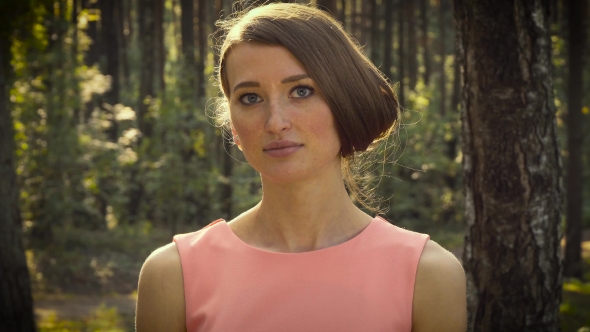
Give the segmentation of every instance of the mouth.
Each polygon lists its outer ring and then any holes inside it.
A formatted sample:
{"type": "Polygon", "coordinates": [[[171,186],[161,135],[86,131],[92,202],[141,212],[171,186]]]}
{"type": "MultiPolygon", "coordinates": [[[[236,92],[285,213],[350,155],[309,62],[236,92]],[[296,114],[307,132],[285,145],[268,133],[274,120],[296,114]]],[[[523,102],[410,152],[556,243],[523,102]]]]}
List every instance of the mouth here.
{"type": "Polygon", "coordinates": [[[286,140],[282,140],[278,141],[274,141],[268,144],[263,147],[263,151],[269,151],[283,149],[303,146],[302,144],[286,140]]]}
{"type": "Polygon", "coordinates": [[[285,157],[289,156],[299,150],[304,145],[302,144],[286,140],[281,140],[279,141],[275,141],[268,144],[264,146],[263,151],[268,155],[272,157],[279,158],[285,157]]]}

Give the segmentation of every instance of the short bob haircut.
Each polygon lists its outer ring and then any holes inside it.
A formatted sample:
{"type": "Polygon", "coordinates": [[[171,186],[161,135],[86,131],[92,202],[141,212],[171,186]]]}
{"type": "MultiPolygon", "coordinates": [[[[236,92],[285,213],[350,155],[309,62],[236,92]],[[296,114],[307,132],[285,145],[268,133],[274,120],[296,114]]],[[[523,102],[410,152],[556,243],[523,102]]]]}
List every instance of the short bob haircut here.
{"type": "Polygon", "coordinates": [[[323,11],[312,6],[290,3],[272,3],[241,12],[234,17],[217,23],[223,33],[222,43],[219,49],[219,63],[217,69],[217,79],[224,96],[218,106],[216,117],[219,124],[227,129],[230,125],[228,103],[230,95],[226,70],[226,58],[228,50],[237,43],[254,42],[283,46],[302,64],[311,78],[316,82],[333,114],[341,145],[342,167],[344,179],[348,189],[363,205],[373,210],[363,198],[367,193],[360,192],[363,186],[359,186],[358,177],[353,170],[354,156],[373,148],[377,142],[387,138],[397,126],[399,118],[399,104],[394,91],[385,77],[363,53],[358,45],[350,35],[344,31],[339,22],[323,11]]]}

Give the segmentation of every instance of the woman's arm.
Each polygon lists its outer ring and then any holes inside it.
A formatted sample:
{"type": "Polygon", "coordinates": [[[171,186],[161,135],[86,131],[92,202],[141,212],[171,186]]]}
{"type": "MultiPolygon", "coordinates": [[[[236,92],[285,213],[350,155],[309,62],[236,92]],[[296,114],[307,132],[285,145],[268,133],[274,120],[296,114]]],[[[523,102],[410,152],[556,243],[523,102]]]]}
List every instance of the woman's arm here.
{"type": "Polygon", "coordinates": [[[161,331],[182,332],[186,331],[184,290],[182,270],[180,261],[180,257],[175,243],[171,243],[155,251],[148,257],[143,266],[139,276],[138,297],[136,311],[136,331],[140,332],[161,331]]]}
{"type": "Polygon", "coordinates": [[[462,332],[466,331],[467,314],[466,309],[466,281],[464,271],[461,265],[454,255],[433,241],[427,241],[418,265],[414,292],[413,311],[413,332],[437,331],[442,332],[462,332]]]}

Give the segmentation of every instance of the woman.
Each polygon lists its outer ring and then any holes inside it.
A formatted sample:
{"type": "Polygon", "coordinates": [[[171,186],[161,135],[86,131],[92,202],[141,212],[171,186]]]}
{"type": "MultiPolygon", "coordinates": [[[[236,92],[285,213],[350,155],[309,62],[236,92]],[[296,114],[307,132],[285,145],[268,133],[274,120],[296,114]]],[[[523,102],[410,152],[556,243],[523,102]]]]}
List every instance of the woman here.
{"type": "Polygon", "coordinates": [[[259,204],[229,222],[219,220],[197,232],[174,236],[174,242],[155,251],[146,261],[140,274],[136,323],[138,331],[462,331],[466,328],[465,279],[463,269],[455,257],[423,234],[407,231],[368,215],[354,205],[347,190],[363,203],[369,204],[354,170],[360,156],[390,134],[397,124],[398,104],[392,88],[335,20],[314,7],[292,4],[272,4],[256,8],[237,18],[222,24],[227,32],[221,49],[218,76],[225,102],[220,105],[219,120],[231,130],[234,141],[250,164],[261,175],[263,195],[259,204]]]}

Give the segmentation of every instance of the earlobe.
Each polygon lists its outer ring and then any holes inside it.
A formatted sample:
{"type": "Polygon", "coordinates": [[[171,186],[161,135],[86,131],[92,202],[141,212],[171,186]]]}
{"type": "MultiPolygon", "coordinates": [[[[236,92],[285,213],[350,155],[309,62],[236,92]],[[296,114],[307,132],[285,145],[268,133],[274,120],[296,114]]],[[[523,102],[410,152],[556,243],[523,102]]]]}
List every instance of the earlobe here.
{"type": "Polygon", "coordinates": [[[236,145],[241,152],[242,150],[242,148],[240,144],[239,137],[236,132],[232,125],[231,129],[232,133],[232,138],[235,145],[236,143],[236,145]]]}

